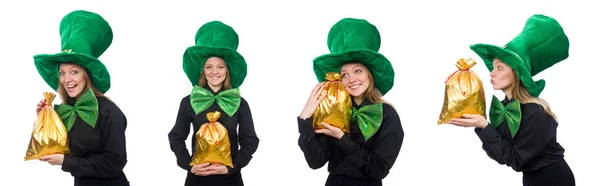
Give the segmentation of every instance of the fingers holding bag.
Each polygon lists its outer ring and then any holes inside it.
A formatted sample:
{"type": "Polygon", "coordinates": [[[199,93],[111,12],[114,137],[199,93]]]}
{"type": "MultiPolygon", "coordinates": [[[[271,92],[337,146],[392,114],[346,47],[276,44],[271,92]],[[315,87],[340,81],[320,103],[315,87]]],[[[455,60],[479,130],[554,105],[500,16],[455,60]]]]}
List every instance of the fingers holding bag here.
{"type": "Polygon", "coordinates": [[[68,143],[68,133],[61,119],[52,106],[50,106],[56,96],[56,95],[50,92],[44,92],[45,99],[38,104],[38,110],[39,108],[38,116],[34,124],[30,140],[24,160],[29,160],[40,159],[43,155],[58,154],[70,154],[68,143]]]}
{"type": "Polygon", "coordinates": [[[445,94],[443,106],[437,122],[439,124],[445,124],[453,118],[459,118],[463,117],[463,114],[477,114],[482,115],[485,119],[486,113],[485,95],[482,83],[478,75],[469,69],[476,64],[475,60],[462,58],[455,65],[459,68],[446,79],[445,94]]]}

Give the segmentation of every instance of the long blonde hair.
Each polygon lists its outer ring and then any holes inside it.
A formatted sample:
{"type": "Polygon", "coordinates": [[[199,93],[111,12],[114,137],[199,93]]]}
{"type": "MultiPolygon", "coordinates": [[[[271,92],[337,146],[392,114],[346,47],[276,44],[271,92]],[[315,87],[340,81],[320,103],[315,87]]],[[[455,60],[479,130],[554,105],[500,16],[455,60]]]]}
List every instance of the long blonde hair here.
{"type": "Polygon", "coordinates": [[[522,103],[535,103],[542,106],[544,108],[545,112],[551,116],[556,120],[557,118],[556,116],[551,110],[549,103],[543,99],[531,96],[531,95],[524,86],[519,77],[513,70],[514,78],[514,82],[510,85],[512,97],[522,103]]]}
{"type": "Polygon", "coordinates": [[[368,69],[367,72],[370,83],[369,86],[365,92],[363,94],[364,99],[366,99],[375,104],[378,103],[385,103],[391,106],[391,104],[383,99],[383,96],[379,90],[375,87],[375,83],[374,78],[370,71],[368,69]]]}
{"type": "MultiPolygon", "coordinates": [[[[103,93],[98,90],[93,84],[91,79],[88,74],[87,70],[84,70],[83,73],[84,73],[84,77],[86,81],[86,85],[85,89],[79,94],[83,94],[83,92],[91,88],[95,95],[95,96],[100,97],[106,97],[103,93]]],[[[60,81],[60,77],[59,79],[58,88],[57,92],[58,92],[61,98],[61,100],[63,104],[67,104],[68,103],[68,99],[70,98],[67,92],[64,87],[60,81]]],[[[84,69],[86,68],[81,68],[84,69]]]]}

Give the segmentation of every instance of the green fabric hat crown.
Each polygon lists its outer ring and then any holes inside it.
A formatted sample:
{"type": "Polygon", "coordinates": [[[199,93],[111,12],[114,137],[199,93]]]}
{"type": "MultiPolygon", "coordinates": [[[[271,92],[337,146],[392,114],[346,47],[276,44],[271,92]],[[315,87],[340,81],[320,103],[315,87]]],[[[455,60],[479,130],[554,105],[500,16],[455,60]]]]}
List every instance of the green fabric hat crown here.
{"type": "Polygon", "coordinates": [[[381,42],[380,34],[376,27],[367,21],[362,19],[348,18],[344,18],[333,25],[329,32],[327,42],[330,53],[318,57],[313,60],[313,68],[318,81],[324,81],[326,73],[331,72],[339,72],[342,65],[352,62],[359,62],[365,65],[374,77],[375,87],[384,95],[393,87],[395,74],[390,61],[384,56],[378,52],[381,42]]]}
{"type": "Polygon", "coordinates": [[[196,46],[192,46],[187,48],[183,56],[183,69],[192,85],[198,85],[200,76],[202,72],[206,60],[211,57],[218,57],[224,60],[229,71],[230,78],[230,82],[233,88],[238,88],[243,82],[247,74],[247,65],[243,56],[236,51],[239,43],[238,35],[233,28],[219,21],[211,21],[200,27],[195,36],[196,46]]]}
{"type": "Polygon", "coordinates": [[[569,54],[569,41],[560,24],[553,18],[541,14],[537,14],[528,18],[523,31],[502,48],[497,46],[486,44],[479,44],[471,45],[470,48],[482,58],[490,71],[493,71],[493,62],[494,58],[498,58],[515,70],[516,73],[520,78],[525,87],[532,96],[538,97],[545,87],[545,80],[534,81],[532,77],[544,70],[568,58],[569,54]]]}
{"type": "Polygon", "coordinates": [[[34,63],[40,75],[49,86],[55,90],[58,90],[59,80],[58,68],[61,63],[71,63],[79,65],[86,69],[91,79],[94,86],[100,91],[104,93],[110,89],[110,75],[104,64],[97,59],[105,52],[112,43],[113,33],[109,24],[99,15],[92,12],[81,10],[77,10],[68,14],[61,20],[59,28],[59,33],[61,37],[61,48],[62,52],[53,54],[39,54],[34,56],[34,63]]]}

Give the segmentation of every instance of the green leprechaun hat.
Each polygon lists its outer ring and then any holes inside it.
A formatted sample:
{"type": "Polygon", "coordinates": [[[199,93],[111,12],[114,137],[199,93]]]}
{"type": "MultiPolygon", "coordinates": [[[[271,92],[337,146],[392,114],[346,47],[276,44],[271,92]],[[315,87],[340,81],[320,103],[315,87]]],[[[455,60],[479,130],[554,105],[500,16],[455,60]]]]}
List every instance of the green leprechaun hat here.
{"type": "Polygon", "coordinates": [[[200,27],[195,36],[196,46],[187,47],[183,57],[183,69],[192,85],[198,85],[200,76],[202,72],[206,60],[211,57],[218,57],[224,60],[229,71],[230,77],[230,83],[233,88],[238,88],[243,82],[247,74],[247,65],[243,56],[236,51],[239,43],[238,35],[233,28],[219,21],[211,21],[200,27]]]}
{"type": "Polygon", "coordinates": [[[339,72],[342,65],[352,62],[359,62],[365,65],[374,77],[375,86],[383,96],[393,87],[395,74],[390,61],[384,56],[378,52],[381,42],[380,34],[377,28],[366,20],[351,18],[344,18],[333,25],[329,32],[327,42],[330,54],[321,55],[313,60],[313,69],[319,82],[324,81],[326,73],[331,72],[339,72]]]}
{"type": "Polygon", "coordinates": [[[553,18],[541,14],[537,14],[528,18],[523,31],[503,47],[486,44],[476,44],[469,47],[481,57],[490,71],[493,71],[493,59],[497,58],[513,68],[516,73],[520,78],[525,87],[532,96],[538,97],[545,87],[545,80],[534,81],[532,77],[544,70],[568,58],[569,54],[569,41],[560,24],[553,18]]]}
{"type": "Polygon", "coordinates": [[[81,10],[76,10],[66,15],[60,22],[59,31],[61,38],[61,48],[62,52],[53,54],[39,54],[34,56],[34,63],[40,75],[49,86],[55,90],[58,90],[59,80],[58,68],[61,63],[71,63],[79,65],[86,69],[91,79],[93,84],[100,92],[104,93],[110,89],[110,75],[107,69],[103,63],[97,59],[103,54],[112,43],[113,33],[109,24],[99,15],[92,12],[81,10]]]}

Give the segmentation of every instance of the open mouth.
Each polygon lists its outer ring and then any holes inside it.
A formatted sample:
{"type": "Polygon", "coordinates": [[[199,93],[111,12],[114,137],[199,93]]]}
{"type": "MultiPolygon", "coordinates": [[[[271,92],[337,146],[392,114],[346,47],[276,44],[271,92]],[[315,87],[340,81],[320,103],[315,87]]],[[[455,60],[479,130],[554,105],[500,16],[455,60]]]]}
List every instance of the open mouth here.
{"type": "Polygon", "coordinates": [[[68,92],[73,92],[77,86],[76,84],[74,85],[67,85],[66,88],[68,92]]]}
{"type": "Polygon", "coordinates": [[[350,89],[354,90],[359,88],[361,85],[362,84],[356,84],[358,85],[354,85],[350,86],[350,89]]]}

